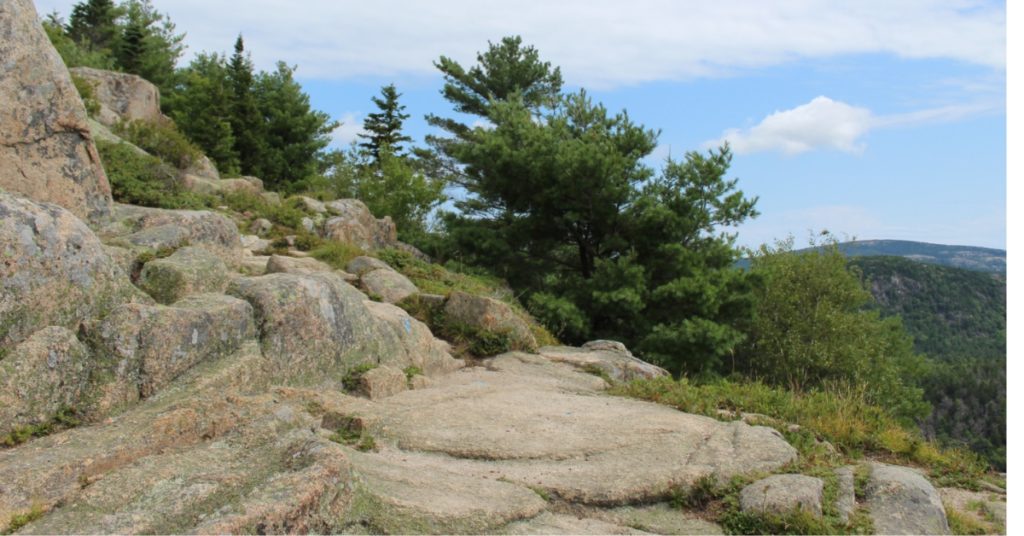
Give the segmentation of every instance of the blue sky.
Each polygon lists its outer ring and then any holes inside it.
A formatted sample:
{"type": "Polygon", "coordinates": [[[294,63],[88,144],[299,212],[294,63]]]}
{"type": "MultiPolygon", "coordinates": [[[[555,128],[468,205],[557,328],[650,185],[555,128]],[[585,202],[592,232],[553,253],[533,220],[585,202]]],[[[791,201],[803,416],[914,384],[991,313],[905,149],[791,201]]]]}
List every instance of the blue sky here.
{"type": "MultiPolygon", "coordinates": [[[[188,36],[189,54],[204,50],[227,51],[241,31],[258,67],[269,68],[279,59],[299,66],[298,76],[316,107],[347,123],[334,134],[338,144],[352,140],[381,85],[396,82],[411,115],[406,129],[419,143],[429,131],[422,118],[425,113],[447,114],[451,107],[438,94],[443,82],[430,63],[443,53],[469,65],[478,51],[505,35],[520,34],[549,61],[562,67],[568,88],[584,87],[611,110],[627,109],[634,120],[662,132],[652,166],[670,153],[677,156],[729,140],[735,151],[732,173],[745,193],[758,196],[761,216],[739,228],[739,242],[750,247],[793,233],[801,242],[809,230],[826,229],[861,239],[900,239],[1006,248],[1006,3],[969,0],[907,0],[840,2],[805,0],[706,2],[641,1],[628,3],[574,0],[556,3],[459,1],[417,2],[368,2],[250,0],[243,5],[209,0],[153,0],[188,36]]],[[[38,11],[69,13],[72,0],[36,0],[38,11]]]]}

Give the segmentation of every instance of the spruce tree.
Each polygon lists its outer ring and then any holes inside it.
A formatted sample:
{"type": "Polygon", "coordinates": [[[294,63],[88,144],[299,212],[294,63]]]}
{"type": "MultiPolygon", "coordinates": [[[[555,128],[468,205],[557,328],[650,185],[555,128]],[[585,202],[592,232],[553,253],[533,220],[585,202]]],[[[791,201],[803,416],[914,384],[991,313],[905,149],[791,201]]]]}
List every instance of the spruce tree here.
{"type": "MultiPolygon", "coordinates": [[[[239,158],[241,173],[246,174],[257,174],[257,163],[264,148],[264,125],[253,88],[255,76],[253,64],[244,47],[243,37],[239,35],[234,46],[234,52],[228,64],[228,77],[233,93],[233,98],[229,122],[235,139],[234,149],[239,158]]],[[[272,177],[262,177],[272,181],[272,177]]]]}
{"type": "Polygon", "coordinates": [[[70,17],[67,29],[67,33],[71,39],[88,50],[109,51],[117,50],[119,31],[116,21],[120,14],[118,8],[114,5],[113,0],[85,0],[74,5],[70,17]]]}
{"type": "Polygon", "coordinates": [[[130,21],[124,30],[118,53],[118,62],[125,71],[138,74],[140,70],[143,56],[145,52],[145,28],[137,21],[130,21]]]}
{"type": "Polygon", "coordinates": [[[390,148],[392,154],[396,156],[401,155],[400,143],[411,141],[410,137],[403,135],[401,131],[404,120],[410,116],[402,113],[406,106],[399,104],[398,100],[401,94],[397,92],[394,84],[390,84],[381,88],[381,97],[372,97],[371,99],[381,112],[369,114],[364,122],[364,129],[368,132],[358,136],[368,141],[360,143],[359,146],[368,149],[372,155],[375,162],[380,163],[380,153],[382,148],[386,146],[390,148]]]}

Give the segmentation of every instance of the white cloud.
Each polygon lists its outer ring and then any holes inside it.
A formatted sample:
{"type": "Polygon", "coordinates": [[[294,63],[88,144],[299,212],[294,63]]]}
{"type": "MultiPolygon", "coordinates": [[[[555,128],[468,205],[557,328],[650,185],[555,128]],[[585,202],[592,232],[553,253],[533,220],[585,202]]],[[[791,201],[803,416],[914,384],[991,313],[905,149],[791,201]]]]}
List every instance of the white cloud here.
{"type": "Polygon", "coordinates": [[[331,134],[332,140],[332,144],[338,147],[346,147],[353,141],[358,140],[358,135],[366,133],[366,131],[363,127],[363,121],[358,117],[356,113],[346,112],[340,119],[341,124],[331,134]]]}
{"type": "MultiPolygon", "coordinates": [[[[155,0],[158,9],[168,12],[180,31],[187,32],[190,51],[229,51],[237,33],[242,32],[259,68],[272,68],[276,59],[299,65],[302,77],[333,79],[382,75],[437,75],[432,62],[443,54],[464,62],[473,62],[476,52],[505,35],[521,34],[526,42],[537,46],[544,58],[561,67],[569,84],[608,87],[658,80],[690,78],[731,72],[736,69],[774,65],[798,59],[851,54],[890,54],[907,58],[945,58],[1002,69],[1006,61],[1006,3],[988,0],[861,0],[849,3],[830,0],[733,0],[726,2],[655,0],[584,0],[507,2],[382,0],[375,2],[323,0],[247,0],[241,10],[238,3],[221,0],[155,0]]],[[[74,0],[36,0],[41,14],[57,9],[66,17],[74,0]]]]}
{"type": "Polygon", "coordinates": [[[774,151],[792,155],[818,149],[831,149],[851,153],[861,153],[865,147],[863,137],[872,129],[952,121],[993,109],[993,105],[979,104],[946,106],[905,113],[878,116],[868,109],[833,100],[824,96],[819,96],[807,103],[788,110],[777,111],[769,115],[756,125],[745,129],[732,128],[725,131],[720,139],[705,142],[704,147],[715,147],[727,141],[737,154],[774,151]]]}
{"type": "Polygon", "coordinates": [[[789,110],[773,112],[757,125],[745,130],[735,129],[727,130],[720,140],[710,143],[715,146],[727,140],[737,154],[741,154],[765,151],[780,151],[787,154],[796,154],[819,148],[830,148],[853,153],[863,150],[862,136],[872,127],[873,116],[870,110],[835,101],[821,95],[808,103],[789,110]]]}

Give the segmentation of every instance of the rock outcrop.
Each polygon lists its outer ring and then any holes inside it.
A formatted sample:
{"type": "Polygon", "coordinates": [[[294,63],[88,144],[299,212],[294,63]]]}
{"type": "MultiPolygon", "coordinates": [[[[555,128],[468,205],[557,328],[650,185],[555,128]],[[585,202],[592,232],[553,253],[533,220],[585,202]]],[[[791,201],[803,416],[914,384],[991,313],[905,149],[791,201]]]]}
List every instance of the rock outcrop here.
{"type": "Polygon", "coordinates": [[[55,205],[35,202],[0,192],[0,249],[5,259],[0,265],[0,348],[10,348],[39,329],[50,326],[60,326],[75,332],[83,321],[103,316],[119,304],[129,301],[148,301],[146,297],[133,286],[120,266],[109,257],[99,240],[85,224],[68,211],[55,205]]]}
{"type": "Polygon", "coordinates": [[[16,346],[0,362],[0,437],[5,436],[18,427],[48,422],[62,410],[78,407],[87,390],[91,365],[89,351],[76,337],[74,333],[62,327],[52,326],[36,331],[26,340],[16,346]]]}
{"type": "Polygon", "coordinates": [[[0,4],[0,108],[0,189],[38,201],[55,203],[69,210],[81,219],[96,223],[109,215],[111,204],[111,190],[89,131],[85,109],[67,70],[40,24],[32,0],[6,0],[0,4]]]}
{"type": "Polygon", "coordinates": [[[189,295],[205,293],[219,293],[224,291],[229,280],[227,267],[220,257],[200,247],[188,246],[179,249],[166,258],[157,259],[147,262],[141,271],[137,285],[161,304],[172,304],[189,295]]]}
{"type": "Polygon", "coordinates": [[[537,343],[527,323],[506,304],[496,299],[480,296],[476,296],[455,290],[449,295],[444,306],[444,312],[448,321],[459,323],[473,328],[507,336],[512,348],[531,351],[537,348],[537,343]]]}
{"type": "Polygon", "coordinates": [[[154,122],[164,119],[160,107],[160,96],[158,88],[147,80],[133,74],[83,67],[70,68],[71,74],[80,78],[92,87],[93,97],[99,105],[99,112],[95,118],[106,127],[112,127],[121,121],[130,121],[137,120],[154,122]]]}
{"type": "Polygon", "coordinates": [[[385,262],[375,258],[364,256],[360,256],[349,262],[346,269],[359,278],[360,285],[370,297],[392,304],[398,303],[415,294],[419,294],[419,289],[406,277],[393,269],[385,262]]]}
{"type": "Polygon", "coordinates": [[[570,364],[580,369],[592,371],[600,371],[612,379],[621,382],[627,382],[636,379],[648,379],[670,375],[666,370],[636,358],[623,344],[615,341],[601,341],[590,341],[579,348],[562,346],[558,347],[543,347],[538,349],[538,353],[553,361],[570,364]]]}
{"type": "Polygon", "coordinates": [[[201,294],[187,297],[170,306],[156,305],[126,304],[118,308],[88,334],[90,341],[97,350],[97,370],[93,375],[97,399],[89,411],[95,415],[105,415],[111,410],[153,395],[181,374],[201,362],[232,353],[254,335],[252,308],[247,302],[219,294],[201,294]]]}
{"type": "MultiPolygon", "coordinates": [[[[394,244],[397,240],[397,232],[395,226],[389,216],[379,219],[375,218],[363,202],[353,199],[343,199],[329,202],[324,204],[325,211],[334,215],[325,221],[323,231],[324,237],[335,241],[351,243],[367,250],[384,248],[394,244]]],[[[307,207],[311,205],[307,201],[303,200],[307,207]]]]}

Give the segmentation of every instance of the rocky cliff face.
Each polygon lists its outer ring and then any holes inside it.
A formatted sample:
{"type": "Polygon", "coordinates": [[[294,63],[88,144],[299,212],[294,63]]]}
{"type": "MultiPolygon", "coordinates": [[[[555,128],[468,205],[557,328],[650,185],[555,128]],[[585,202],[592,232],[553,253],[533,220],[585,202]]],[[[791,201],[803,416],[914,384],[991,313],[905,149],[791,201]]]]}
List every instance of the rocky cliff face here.
{"type": "Polygon", "coordinates": [[[35,9],[30,0],[6,0],[0,4],[0,105],[0,188],[40,201],[55,203],[64,207],[83,220],[97,222],[109,214],[111,201],[110,189],[87,125],[85,110],[66,68],[38,21],[35,9]]]}
{"type": "MultiPolygon", "coordinates": [[[[40,151],[31,158],[46,176],[24,174],[0,201],[0,435],[12,448],[0,448],[0,530],[24,533],[232,533],[311,532],[380,533],[719,533],[722,528],[668,504],[699,486],[782,471],[798,459],[798,451],[775,429],[687,414],[659,405],[603,394],[610,382],[664,376],[666,371],[636,359],[622,344],[599,340],[577,348],[554,347],[502,354],[473,367],[450,355],[450,346],[400,307],[368,298],[374,293],[395,302],[420,294],[415,285],[378,259],[359,257],[343,272],[311,259],[254,256],[230,219],[210,211],[173,211],[121,205],[100,210],[36,184],[68,165],[69,154],[40,151]],[[108,220],[91,228],[82,220],[103,215],[108,220]]],[[[902,468],[872,466],[867,495],[878,530],[941,533],[949,529],[941,504],[927,480],[902,468]]],[[[819,477],[773,475],[743,491],[750,512],[802,510],[818,516],[832,510],[819,477]],[[779,482],[799,482],[795,493],[779,493],[779,482]]],[[[421,296],[478,329],[503,329],[531,339],[520,346],[531,350],[537,343],[508,307],[484,296],[421,296]]],[[[394,226],[350,200],[325,209],[324,231],[370,248],[394,243],[394,226]]],[[[14,59],[53,52],[44,42],[31,51],[22,36],[39,31],[30,3],[16,0],[0,2],[0,51],[15,51],[14,59]]],[[[18,113],[42,128],[68,95],[29,88],[18,113]]],[[[838,498],[852,512],[854,478],[850,469],[838,498]]],[[[45,89],[68,77],[62,67],[35,81],[45,89]]],[[[36,140],[30,127],[19,139],[36,140]]],[[[64,180],[65,193],[80,183],[64,180]]]]}

